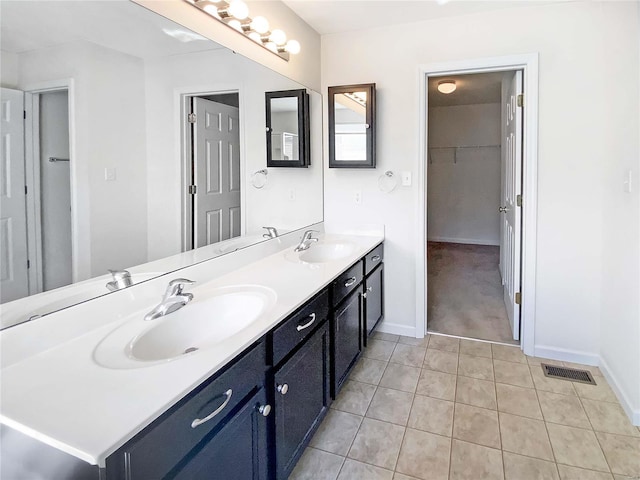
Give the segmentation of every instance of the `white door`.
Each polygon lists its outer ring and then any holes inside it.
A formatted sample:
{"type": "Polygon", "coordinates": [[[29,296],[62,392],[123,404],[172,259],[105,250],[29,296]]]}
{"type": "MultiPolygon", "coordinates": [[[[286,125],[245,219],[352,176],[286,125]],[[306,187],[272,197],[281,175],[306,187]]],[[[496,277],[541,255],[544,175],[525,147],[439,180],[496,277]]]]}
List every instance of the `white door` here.
{"type": "Polygon", "coordinates": [[[520,306],[515,300],[520,291],[521,245],[521,208],[518,204],[518,199],[521,194],[522,183],[521,179],[522,171],[522,107],[518,106],[518,97],[522,92],[522,72],[517,70],[509,81],[508,94],[504,100],[506,109],[506,135],[504,146],[506,153],[505,173],[503,179],[503,186],[504,198],[500,210],[502,214],[502,237],[504,300],[513,335],[514,340],[519,340],[520,334],[520,306]]]}
{"type": "Polygon", "coordinates": [[[194,133],[194,177],[196,188],[193,207],[194,215],[194,248],[239,236],[241,231],[241,216],[239,130],[239,108],[195,97],[193,107],[196,118],[194,133]]]}
{"type": "Polygon", "coordinates": [[[29,295],[27,264],[27,236],[24,149],[24,93],[20,91],[1,88],[1,117],[0,129],[1,135],[0,158],[0,299],[2,303],[29,295]]]}

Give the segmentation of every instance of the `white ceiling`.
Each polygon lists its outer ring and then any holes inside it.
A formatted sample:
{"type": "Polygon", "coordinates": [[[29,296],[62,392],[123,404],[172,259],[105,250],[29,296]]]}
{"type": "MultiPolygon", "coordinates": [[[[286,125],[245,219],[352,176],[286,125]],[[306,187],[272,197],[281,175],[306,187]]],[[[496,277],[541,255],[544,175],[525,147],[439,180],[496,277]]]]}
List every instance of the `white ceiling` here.
{"type": "Polygon", "coordinates": [[[534,4],[553,3],[548,0],[505,0],[501,1],[479,0],[439,0],[288,0],[283,0],[295,13],[320,34],[328,34],[379,27],[388,25],[405,24],[446,17],[464,15],[493,10],[517,7],[534,4]]]}
{"type": "Polygon", "coordinates": [[[161,57],[192,52],[222,48],[219,44],[206,39],[146,9],[127,0],[73,1],[44,0],[38,1],[9,0],[1,0],[0,5],[0,47],[5,52],[18,53],[60,45],[81,40],[89,41],[105,47],[142,58],[161,57]],[[163,29],[181,36],[182,40],[192,40],[186,42],[167,35],[163,29]]]}
{"type": "Polygon", "coordinates": [[[489,73],[460,75],[452,75],[441,77],[430,77],[428,83],[428,102],[430,107],[439,106],[449,106],[492,103],[501,103],[501,82],[504,72],[489,73]],[[456,90],[450,94],[442,94],[437,89],[437,84],[443,80],[453,80],[456,84],[456,90]]]}

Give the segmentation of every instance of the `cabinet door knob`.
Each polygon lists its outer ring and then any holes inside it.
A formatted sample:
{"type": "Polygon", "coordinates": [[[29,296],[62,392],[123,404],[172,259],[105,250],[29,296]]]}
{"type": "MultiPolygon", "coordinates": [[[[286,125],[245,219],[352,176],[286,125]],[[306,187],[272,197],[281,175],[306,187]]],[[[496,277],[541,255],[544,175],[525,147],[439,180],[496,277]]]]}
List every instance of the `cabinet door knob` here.
{"type": "Polygon", "coordinates": [[[353,285],[357,282],[357,278],[355,277],[351,277],[346,281],[344,285],[345,287],[349,287],[353,285]]]}
{"type": "Polygon", "coordinates": [[[259,413],[263,416],[266,417],[270,414],[271,410],[271,406],[267,404],[265,405],[261,405],[258,409],[259,413]]]}
{"type": "Polygon", "coordinates": [[[288,391],[288,384],[284,383],[286,384],[277,385],[277,391],[283,395],[286,395],[288,391]]]}
{"type": "Polygon", "coordinates": [[[374,255],[371,259],[372,262],[377,262],[381,259],[380,255],[374,255]]]}

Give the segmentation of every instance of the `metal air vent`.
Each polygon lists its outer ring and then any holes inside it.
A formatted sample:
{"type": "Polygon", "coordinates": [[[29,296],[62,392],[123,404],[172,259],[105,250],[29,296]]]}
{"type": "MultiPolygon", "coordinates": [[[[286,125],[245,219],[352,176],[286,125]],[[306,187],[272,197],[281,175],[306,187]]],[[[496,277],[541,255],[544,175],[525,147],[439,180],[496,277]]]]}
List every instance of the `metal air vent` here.
{"type": "Polygon", "coordinates": [[[559,379],[595,385],[597,384],[589,371],[556,366],[542,363],[541,366],[546,377],[559,379]]]}

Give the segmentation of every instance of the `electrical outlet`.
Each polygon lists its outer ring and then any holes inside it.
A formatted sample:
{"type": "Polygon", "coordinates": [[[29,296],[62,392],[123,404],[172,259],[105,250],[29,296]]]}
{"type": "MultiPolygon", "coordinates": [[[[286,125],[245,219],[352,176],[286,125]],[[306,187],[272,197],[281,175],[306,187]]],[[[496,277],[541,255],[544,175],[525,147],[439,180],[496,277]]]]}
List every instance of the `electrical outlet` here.
{"type": "Polygon", "coordinates": [[[290,188],[288,191],[288,199],[291,201],[295,201],[296,197],[296,191],[294,188],[290,188]]]}
{"type": "Polygon", "coordinates": [[[623,183],[624,192],[627,193],[632,193],[633,189],[632,179],[633,173],[630,169],[625,172],[625,175],[623,183]]]}
{"type": "Polygon", "coordinates": [[[402,185],[405,186],[411,186],[412,180],[412,175],[410,171],[402,171],[401,178],[402,176],[402,185]]]}
{"type": "Polygon", "coordinates": [[[362,203],[362,194],[361,190],[356,190],[354,193],[354,203],[357,205],[361,205],[362,203]]]}

